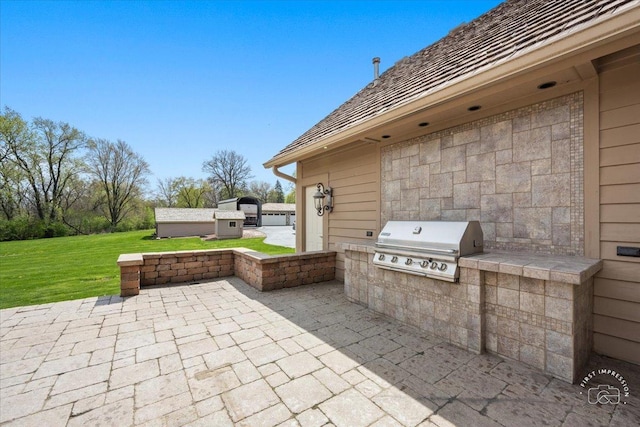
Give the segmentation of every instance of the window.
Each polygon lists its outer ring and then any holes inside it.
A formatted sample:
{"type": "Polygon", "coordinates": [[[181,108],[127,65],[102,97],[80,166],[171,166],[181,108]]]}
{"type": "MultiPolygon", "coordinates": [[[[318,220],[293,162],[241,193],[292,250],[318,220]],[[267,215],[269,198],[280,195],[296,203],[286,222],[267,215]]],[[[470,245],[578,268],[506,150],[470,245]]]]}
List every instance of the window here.
{"type": "Polygon", "coordinates": [[[236,222],[237,221],[230,221],[229,224],[229,228],[235,228],[237,227],[236,222]]]}

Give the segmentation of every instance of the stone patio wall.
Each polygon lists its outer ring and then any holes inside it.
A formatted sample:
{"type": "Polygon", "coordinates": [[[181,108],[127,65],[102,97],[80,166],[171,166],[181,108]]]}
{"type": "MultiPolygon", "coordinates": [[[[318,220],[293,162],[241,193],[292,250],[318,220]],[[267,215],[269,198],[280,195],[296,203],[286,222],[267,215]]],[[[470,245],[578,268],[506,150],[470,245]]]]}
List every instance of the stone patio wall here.
{"type": "Polygon", "coordinates": [[[272,256],[243,248],[132,254],[123,254],[118,258],[121,274],[121,296],[138,295],[141,286],[174,284],[200,281],[235,275],[259,290],[264,291],[297,286],[331,280],[335,279],[335,252],[329,251],[308,252],[290,255],[272,256]]]}
{"type": "Polygon", "coordinates": [[[388,146],[381,149],[381,217],[383,226],[389,220],[449,220],[460,221],[479,220],[483,226],[485,249],[515,250],[564,255],[584,255],[583,180],[583,93],[578,92],[388,146]]]}

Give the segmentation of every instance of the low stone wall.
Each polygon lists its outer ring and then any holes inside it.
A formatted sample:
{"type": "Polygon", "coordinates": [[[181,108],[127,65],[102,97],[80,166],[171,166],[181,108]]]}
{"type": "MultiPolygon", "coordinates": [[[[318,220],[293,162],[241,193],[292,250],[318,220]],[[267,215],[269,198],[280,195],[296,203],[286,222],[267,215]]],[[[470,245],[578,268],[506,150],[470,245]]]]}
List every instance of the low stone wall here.
{"type": "Polygon", "coordinates": [[[488,352],[519,361],[563,380],[574,382],[587,361],[592,349],[593,276],[602,266],[602,261],[579,257],[508,253],[486,253],[460,258],[460,282],[453,283],[377,268],[372,262],[374,248],[368,245],[343,244],[345,252],[345,294],[349,300],[360,303],[376,311],[413,325],[458,346],[477,353],[488,352]]]}
{"type": "Polygon", "coordinates": [[[335,252],[325,251],[276,256],[271,256],[243,248],[130,254],[119,255],[118,263],[121,273],[121,296],[129,296],[138,295],[141,286],[174,284],[194,282],[235,275],[257,289],[265,291],[314,283],[335,279],[335,252]]]}
{"type": "Polygon", "coordinates": [[[308,252],[294,255],[276,256],[271,256],[243,249],[235,249],[234,269],[235,275],[260,290],[266,291],[309,284],[335,279],[335,268],[336,252],[308,252]]]}

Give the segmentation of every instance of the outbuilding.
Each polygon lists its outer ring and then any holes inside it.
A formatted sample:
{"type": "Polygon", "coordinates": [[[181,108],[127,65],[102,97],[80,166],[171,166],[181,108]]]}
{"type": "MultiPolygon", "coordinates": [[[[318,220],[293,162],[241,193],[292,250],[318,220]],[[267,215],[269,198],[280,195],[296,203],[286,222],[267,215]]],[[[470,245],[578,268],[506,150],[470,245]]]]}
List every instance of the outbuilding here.
{"type": "Polygon", "coordinates": [[[260,200],[254,197],[244,196],[243,197],[235,198],[219,201],[217,205],[219,210],[229,210],[234,211],[239,210],[245,213],[244,225],[249,226],[254,226],[258,227],[262,226],[261,219],[262,219],[261,212],[262,209],[260,200]]]}
{"type": "Polygon", "coordinates": [[[215,222],[215,234],[218,239],[222,239],[241,238],[243,234],[243,228],[245,217],[245,213],[242,211],[216,210],[214,214],[215,222]]]}
{"type": "Polygon", "coordinates": [[[215,230],[215,222],[214,215],[215,209],[199,208],[155,208],[156,235],[160,238],[174,237],[203,236],[213,234],[215,230]]]}
{"type": "Polygon", "coordinates": [[[287,203],[264,203],[262,206],[262,226],[291,226],[295,221],[295,204],[287,203]]]}

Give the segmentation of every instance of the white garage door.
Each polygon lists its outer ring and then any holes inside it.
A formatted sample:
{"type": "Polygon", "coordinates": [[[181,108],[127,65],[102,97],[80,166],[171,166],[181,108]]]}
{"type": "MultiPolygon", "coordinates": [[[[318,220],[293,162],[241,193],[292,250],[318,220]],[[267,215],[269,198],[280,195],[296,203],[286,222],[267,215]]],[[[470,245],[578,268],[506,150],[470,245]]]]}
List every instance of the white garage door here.
{"type": "Polygon", "coordinates": [[[286,213],[262,213],[262,226],[286,226],[286,213]]]}

